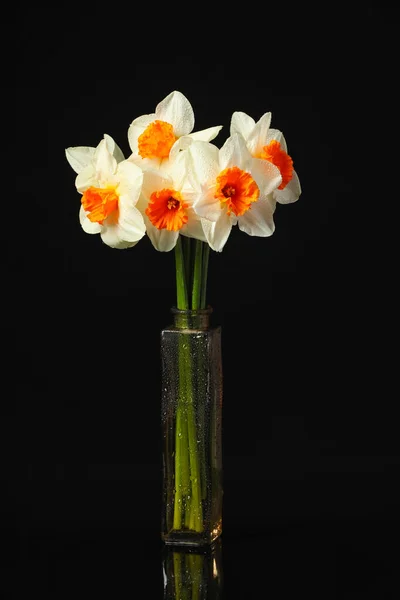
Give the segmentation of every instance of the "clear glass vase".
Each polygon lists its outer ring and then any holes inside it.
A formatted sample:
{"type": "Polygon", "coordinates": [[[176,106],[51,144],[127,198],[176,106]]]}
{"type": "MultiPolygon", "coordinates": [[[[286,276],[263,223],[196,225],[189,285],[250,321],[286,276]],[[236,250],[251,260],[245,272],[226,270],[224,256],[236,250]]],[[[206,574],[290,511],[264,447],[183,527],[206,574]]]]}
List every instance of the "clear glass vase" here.
{"type": "Polygon", "coordinates": [[[162,538],[167,544],[200,546],[213,543],[222,532],[222,448],[221,444],[222,386],[221,328],[209,325],[212,308],[201,310],[182,310],[172,309],[173,324],[161,331],[163,470],[162,523],[162,538]]]}
{"type": "Polygon", "coordinates": [[[164,600],[221,600],[223,592],[222,553],[221,539],[218,539],[214,544],[201,548],[178,548],[171,546],[165,546],[163,556],[164,600]]]}

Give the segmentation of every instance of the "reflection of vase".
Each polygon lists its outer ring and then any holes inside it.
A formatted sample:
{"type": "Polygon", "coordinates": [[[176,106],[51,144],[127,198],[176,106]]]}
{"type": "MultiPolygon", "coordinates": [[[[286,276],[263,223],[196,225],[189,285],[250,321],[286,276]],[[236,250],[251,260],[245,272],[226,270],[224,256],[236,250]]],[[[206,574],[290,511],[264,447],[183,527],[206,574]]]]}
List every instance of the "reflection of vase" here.
{"type": "Polygon", "coordinates": [[[221,540],[219,539],[214,544],[202,549],[183,548],[178,549],[167,545],[164,550],[163,559],[164,594],[164,600],[218,600],[222,597],[223,585],[221,551],[221,540]]]}
{"type": "Polygon", "coordinates": [[[163,475],[162,521],[162,538],[168,544],[199,545],[212,543],[222,532],[222,452],[221,443],[222,385],[221,329],[210,325],[211,308],[203,310],[173,310],[173,324],[161,331],[162,391],[163,475]]]}

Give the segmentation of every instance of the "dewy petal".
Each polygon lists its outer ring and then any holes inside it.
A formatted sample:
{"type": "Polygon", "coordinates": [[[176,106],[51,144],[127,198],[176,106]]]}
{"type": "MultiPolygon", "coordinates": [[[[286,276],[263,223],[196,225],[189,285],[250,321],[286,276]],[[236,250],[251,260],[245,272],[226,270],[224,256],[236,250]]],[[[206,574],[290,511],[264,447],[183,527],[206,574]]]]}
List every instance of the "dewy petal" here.
{"type": "Polygon", "coordinates": [[[229,237],[232,227],[232,219],[227,215],[226,211],[221,211],[220,218],[215,222],[211,222],[204,219],[202,222],[204,233],[208,243],[214,251],[221,252],[225,244],[229,237]]]}
{"type": "Polygon", "coordinates": [[[117,167],[117,162],[113,155],[109,151],[107,147],[107,143],[104,138],[100,143],[96,149],[94,161],[96,171],[96,175],[101,185],[107,184],[113,177],[116,171],[117,167]]]}
{"type": "Polygon", "coordinates": [[[234,112],[231,119],[230,130],[230,135],[233,135],[235,133],[239,133],[247,140],[252,131],[255,126],[255,121],[250,116],[243,112],[234,112]]]}
{"type": "Polygon", "coordinates": [[[193,188],[202,189],[202,187],[214,183],[216,178],[221,170],[219,163],[219,149],[209,142],[193,141],[188,150],[188,179],[193,187],[193,188]]]}
{"type": "Polygon", "coordinates": [[[196,213],[201,217],[209,220],[215,222],[220,218],[222,212],[227,212],[221,208],[220,200],[215,198],[215,186],[211,186],[201,193],[198,198],[194,200],[193,207],[196,213]]]}
{"type": "Polygon", "coordinates": [[[118,164],[117,169],[116,176],[119,181],[118,193],[129,197],[132,207],[137,203],[142,187],[143,179],[143,172],[135,163],[125,160],[118,164]]]}
{"type": "Polygon", "coordinates": [[[91,222],[87,217],[86,211],[84,209],[82,205],[81,205],[80,209],[79,216],[80,223],[84,231],[89,234],[96,234],[101,232],[103,228],[99,223],[95,222],[91,222]]]}
{"type": "Polygon", "coordinates": [[[287,153],[287,144],[282,132],[276,129],[269,129],[269,131],[265,141],[264,145],[269,145],[269,143],[273,140],[275,140],[279,142],[283,151],[287,153]]]}
{"type": "Polygon", "coordinates": [[[138,140],[139,136],[143,133],[148,126],[152,122],[156,119],[156,115],[154,114],[143,115],[133,120],[128,130],[128,139],[129,145],[133,153],[136,155],[138,154],[138,140]]]}
{"type": "Polygon", "coordinates": [[[120,237],[121,232],[117,226],[115,225],[109,227],[104,227],[100,235],[103,242],[112,248],[119,249],[125,249],[130,248],[136,245],[140,241],[131,242],[127,241],[120,237]]]}
{"type": "Polygon", "coordinates": [[[151,195],[155,191],[159,191],[165,188],[173,188],[173,183],[171,178],[165,173],[159,170],[148,170],[143,173],[142,194],[146,199],[148,201],[151,195]]]}
{"type": "Polygon", "coordinates": [[[193,209],[188,208],[188,223],[182,227],[179,233],[186,236],[202,241],[207,242],[202,224],[204,220],[199,218],[199,216],[194,213],[193,209]]]}
{"type": "Polygon", "coordinates": [[[251,173],[259,188],[262,196],[268,195],[276,189],[282,183],[282,177],[278,168],[269,161],[261,159],[252,159],[251,173]]]}
{"type": "Polygon", "coordinates": [[[104,134],[104,138],[106,141],[107,147],[109,151],[114,157],[118,163],[122,162],[124,160],[124,156],[122,151],[119,147],[115,142],[113,138],[107,134],[104,134]]]}
{"type": "Polygon", "coordinates": [[[293,170],[293,175],[291,181],[287,184],[283,190],[276,189],[273,193],[274,197],[276,201],[282,204],[287,204],[295,202],[298,200],[301,194],[301,188],[299,179],[297,173],[293,170]]]}
{"type": "Polygon", "coordinates": [[[91,163],[83,170],[78,174],[75,180],[75,184],[78,192],[82,193],[86,190],[91,186],[98,187],[99,183],[96,174],[95,166],[91,163]]]}
{"type": "Polygon", "coordinates": [[[77,174],[81,173],[92,161],[95,152],[95,148],[91,147],[70,147],[65,150],[66,158],[70,165],[77,174]]]}
{"type": "Polygon", "coordinates": [[[138,241],[143,237],[146,232],[146,229],[143,217],[139,210],[134,206],[131,205],[130,197],[128,196],[121,195],[119,199],[119,210],[118,225],[117,225],[119,237],[125,241],[132,242],[138,241]]]}
{"type": "Polygon", "coordinates": [[[275,227],[273,219],[274,209],[274,204],[270,201],[268,197],[264,197],[252,204],[251,208],[238,218],[238,223],[239,229],[251,236],[266,237],[270,236],[273,234],[275,227]]]}
{"type": "Polygon", "coordinates": [[[220,170],[222,170],[236,166],[245,171],[249,171],[251,167],[252,157],[246,145],[245,140],[241,134],[235,133],[226,140],[219,152],[219,160],[220,170]]]}
{"type": "Polygon", "coordinates": [[[157,105],[155,113],[157,119],[169,123],[173,126],[175,136],[178,137],[189,134],[193,130],[194,124],[194,115],[192,107],[189,101],[181,92],[173,91],[157,105]]]}
{"type": "Polygon", "coordinates": [[[175,247],[179,235],[179,231],[169,231],[165,229],[159,229],[154,226],[145,214],[145,221],[147,234],[154,248],[159,251],[163,252],[167,252],[171,250],[175,247]]]}
{"type": "Polygon", "coordinates": [[[217,137],[223,126],[215,126],[200,131],[189,134],[189,138],[190,137],[194,140],[209,142],[217,137]]]}
{"type": "Polygon", "coordinates": [[[248,147],[252,155],[259,156],[262,151],[264,145],[266,145],[266,141],[268,134],[271,121],[271,112],[269,112],[264,114],[256,124],[254,128],[251,133],[247,139],[248,147]]]}

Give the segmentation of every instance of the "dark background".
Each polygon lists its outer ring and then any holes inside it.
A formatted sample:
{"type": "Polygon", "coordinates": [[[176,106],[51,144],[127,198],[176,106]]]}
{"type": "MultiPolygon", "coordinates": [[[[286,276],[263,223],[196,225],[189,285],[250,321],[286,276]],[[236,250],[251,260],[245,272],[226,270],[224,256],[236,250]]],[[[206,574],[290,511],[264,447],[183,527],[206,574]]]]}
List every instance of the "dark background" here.
{"type": "Polygon", "coordinates": [[[4,193],[4,275],[2,331],[5,351],[2,426],[5,449],[2,469],[6,506],[0,516],[9,560],[5,564],[7,594],[19,593],[25,584],[58,597],[74,589],[136,593],[144,576],[150,598],[162,598],[159,528],[161,466],[159,333],[170,321],[169,309],[175,303],[174,254],[156,252],[146,237],[131,250],[115,251],[81,229],[78,218],[79,198],[64,151],[68,146],[96,146],[105,132],[113,137],[128,156],[127,128],[134,117],[154,111],[156,104],[176,88],[186,95],[194,108],[197,130],[220,124],[225,126],[214,142],[221,146],[228,136],[231,113],[240,109],[258,120],[264,112],[272,111],[272,126],[283,131],[303,188],[296,204],[278,206],[275,216],[276,230],[272,238],[252,238],[234,229],[222,253],[211,252],[208,291],[214,323],[222,326],[224,377],[223,439],[224,449],[224,573],[226,597],[286,596],[301,589],[330,598],[398,597],[398,549],[400,489],[399,482],[398,386],[395,378],[397,337],[395,205],[398,199],[397,151],[392,149],[396,134],[395,56],[398,10],[371,3],[267,7],[265,16],[256,5],[215,10],[212,6],[126,8],[118,6],[31,8],[18,11],[14,23],[15,62],[10,97],[14,99],[13,152],[16,188],[4,193]]]}

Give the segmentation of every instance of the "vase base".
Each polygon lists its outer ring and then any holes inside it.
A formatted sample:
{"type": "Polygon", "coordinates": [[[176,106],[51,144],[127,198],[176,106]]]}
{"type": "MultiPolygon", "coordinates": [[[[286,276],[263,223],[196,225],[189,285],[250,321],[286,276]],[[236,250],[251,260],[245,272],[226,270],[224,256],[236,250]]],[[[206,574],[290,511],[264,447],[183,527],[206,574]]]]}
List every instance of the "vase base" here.
{"type": "Polygon", "coordinates": [[[166,534],[162,534],[162,540],[167,545],[193,547],[210,546],[222,535],[222,524],[218,523],[212,531],[198,533],[193,531],[183,530],[173,530],[166,534]]]}

